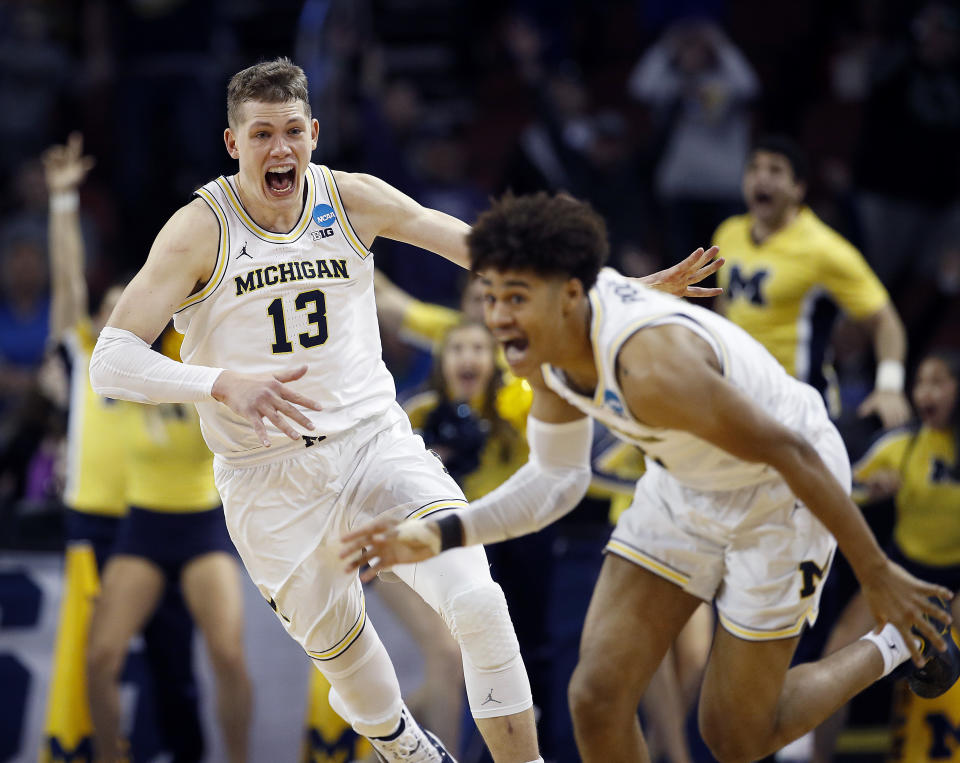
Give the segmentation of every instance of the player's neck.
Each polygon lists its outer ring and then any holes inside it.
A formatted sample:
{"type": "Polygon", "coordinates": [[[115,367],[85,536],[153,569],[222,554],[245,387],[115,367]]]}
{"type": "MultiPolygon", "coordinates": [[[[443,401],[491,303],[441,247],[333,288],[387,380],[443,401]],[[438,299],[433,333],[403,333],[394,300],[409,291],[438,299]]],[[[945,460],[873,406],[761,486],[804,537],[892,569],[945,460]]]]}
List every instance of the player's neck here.
{"type": "Polygon", "coordinates": [[[585,298],[568,320],[565,335],[569,338],[557,346],[561,348],[559,362],[552,364],[562,370],[568,382],[580,391],[592,394],[598,382],[598,374],[595,362],[591,337],[592,310],[589,300],[585,298]]]}
{"type": "Polygon", "coordinates": [[[790,206],[785,209],[784,213],[776,218],[765,220],[753,215],[750,233],[754,243],[758,245],[762,243],[771,236],[789,226],[796,218],[800,210],[800,205],[795,206],[790,206]]]}
{"type": "Polygon", "coordinates": [[[300,219],[306,199],[306,184],[304,184],[303,192],[281,201],[264,199],[256,193],[249,193],[239,172],[235,177],[239,196],[242,205],[257,225],[267,231],[285,234],[292,230],[300,219]]]}

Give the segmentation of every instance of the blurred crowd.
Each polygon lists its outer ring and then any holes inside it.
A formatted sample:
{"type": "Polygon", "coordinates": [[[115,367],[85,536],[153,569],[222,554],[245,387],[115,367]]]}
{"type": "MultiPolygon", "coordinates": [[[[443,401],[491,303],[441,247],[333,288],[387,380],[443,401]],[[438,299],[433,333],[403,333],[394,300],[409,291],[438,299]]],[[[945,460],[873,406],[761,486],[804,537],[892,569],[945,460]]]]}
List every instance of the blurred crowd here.
{"type": "MultiPolygon", "coordinates": [[[[0,434],[0,543],[8,547],[58,548],[66,391],[45,362],[50,315],[46,192],[40,155],[76,130],[97,163],[80,193],[90,299],[140,266],[161,223],[207,179],[233,170],[219,135],[226,123],[223,94],[229,74],[262,58],[286,54],[306,70],[321,134],[315,162],[379,176],[421,202],[470,222],[501,192],[564,191],[588,201],[607,219],[614,267],[641,276],[709,244],[719,223],[744,209],[741,183],[752,140],[760,133],[789,133],[809,154],[807,204],[859,248],[894,300],[908,333],[908,373],[931,347],[960,347],[960,9],[954,3],[872,0],[771,3],[764,0],[500,0],[210,0],[84,0],[9,0],[0,5],[0,434]]],[[[391,241],[374,244],[377,266],[397,287],[420,301],[458,307],[466,275],[452,264],[391,241]]],[[[869,339],[858,325],[840,320],[832,337],[842,400],[852,410],[871,388],[874,371],[869,339]]],[[[383,351],[403,398],[429,387],[430,354],[385,328],[383,351]]],[[[434,412],[422,425],[443,441],[442,421],[434,412]]],[[[463,454],[470,473],[479,455],[463,454]]],[[[456,419],[457,406],[440,412],[456,419]]]]}

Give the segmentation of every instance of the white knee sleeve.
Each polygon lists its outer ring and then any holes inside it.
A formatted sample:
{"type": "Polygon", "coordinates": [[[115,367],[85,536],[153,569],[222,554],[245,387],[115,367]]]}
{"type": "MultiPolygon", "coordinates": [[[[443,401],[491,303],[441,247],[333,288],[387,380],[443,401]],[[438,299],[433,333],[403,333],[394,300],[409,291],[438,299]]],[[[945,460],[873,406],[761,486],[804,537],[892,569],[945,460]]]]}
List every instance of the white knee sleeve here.
{"type": "Polygon", "coordinates": [[[467,696],[474,718],[497,717],[521,712],[532,706],[531,690],[504,595],[499,585],[489,581],[453,593],[442,607],[442,615],[461,647],[467,696]]]}
{"type": "Polygon", "coordinates": [[[402,702],[399,685],[393,665],[369,618],[362,633],[344,653],[328,661],[314,663],[332,685],[329,694],[330,704],[334,711],[348,722],[358,734],[369,737],[386,736],[393,732],[399,724],[402,702]]]}

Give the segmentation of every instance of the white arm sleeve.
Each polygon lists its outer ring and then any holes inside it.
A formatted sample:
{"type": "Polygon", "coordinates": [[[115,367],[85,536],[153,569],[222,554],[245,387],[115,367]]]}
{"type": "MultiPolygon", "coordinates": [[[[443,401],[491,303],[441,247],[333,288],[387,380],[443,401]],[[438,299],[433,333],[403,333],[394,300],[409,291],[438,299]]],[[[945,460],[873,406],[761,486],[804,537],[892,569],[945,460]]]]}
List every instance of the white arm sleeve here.
{"type": "Polygon", "coordinates": [[[155,351],[143,340],[131,332],[113,327],[106,327],[101,331],[90,361],[90,379],[94,391],[106,397],[143,403],[184,403],[211,400],[211,388],[223,369],[192,365],[175,361],[155,351]]]}
{"type": "Polygon", "coordinates": [[[527,438],[530,445],[530,459],[521,468],[496,489],[471,504],[469,508],[457,514],[463,525],[464,545],[493,543],[537,531],[572,510],[585,494],[591,479],[590,455],[592,440],[592,420],[588,417],[561,424],[553,424],[540,421],[530,416],[527,422],[527,438]]]}

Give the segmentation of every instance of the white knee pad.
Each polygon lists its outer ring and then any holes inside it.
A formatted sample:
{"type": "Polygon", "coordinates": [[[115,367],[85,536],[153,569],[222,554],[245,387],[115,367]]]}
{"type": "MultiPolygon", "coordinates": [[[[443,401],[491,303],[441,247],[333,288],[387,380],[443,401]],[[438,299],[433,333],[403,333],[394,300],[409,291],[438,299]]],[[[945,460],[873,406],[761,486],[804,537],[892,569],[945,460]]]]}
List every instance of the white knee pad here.
{"type": "Polygon", "coordinates": [[[468,700],[474,717],[479,718],[504,716],[520,712],[532,706],[531,690],[504,595],[499,585],[490,581],[452,593],[442,608],[444,618],[461,647],[468,700]]]}
{"type": "Polygon", "coordinates": [[[364,630],[351,646],[342,654],[331,660],[314,663],[331,684],[329,699],[331,707],[361,735],[371,737],[384,736],[393,732],[399,724],[402,704],[399,685],[392,662],[371,623],[368,619],[364,630]]]}

